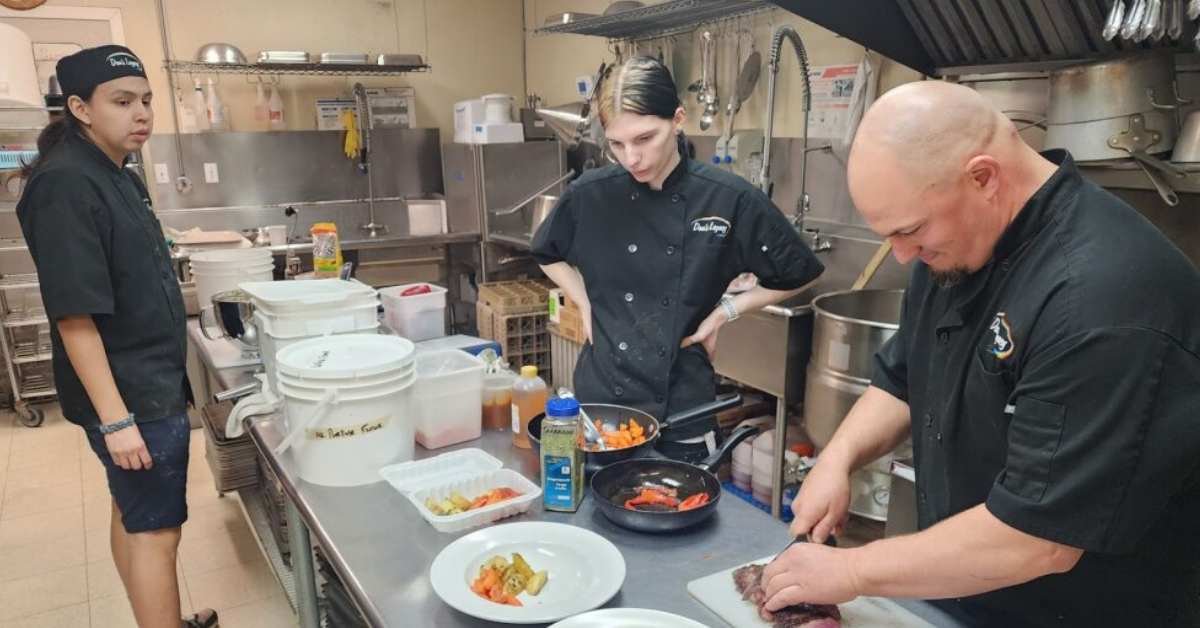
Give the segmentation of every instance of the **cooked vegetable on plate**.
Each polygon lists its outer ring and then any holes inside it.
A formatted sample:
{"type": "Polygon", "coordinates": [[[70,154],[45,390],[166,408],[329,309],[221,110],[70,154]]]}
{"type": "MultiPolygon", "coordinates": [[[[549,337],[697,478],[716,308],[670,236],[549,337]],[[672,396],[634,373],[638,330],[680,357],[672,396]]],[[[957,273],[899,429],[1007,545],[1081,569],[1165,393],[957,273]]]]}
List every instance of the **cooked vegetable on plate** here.
{"type": "Polygon", "coordinates": [[[470,589],[479,596],[496,603],[514,606],[524,606],[517,596],[523,593],[536,597],[548,581],[548,574],[546,570],[534,571],[520,553],[513,553],[511,562],[500,555],[493,556],[480,567],[479,575],[471,584],[470,589]]]}

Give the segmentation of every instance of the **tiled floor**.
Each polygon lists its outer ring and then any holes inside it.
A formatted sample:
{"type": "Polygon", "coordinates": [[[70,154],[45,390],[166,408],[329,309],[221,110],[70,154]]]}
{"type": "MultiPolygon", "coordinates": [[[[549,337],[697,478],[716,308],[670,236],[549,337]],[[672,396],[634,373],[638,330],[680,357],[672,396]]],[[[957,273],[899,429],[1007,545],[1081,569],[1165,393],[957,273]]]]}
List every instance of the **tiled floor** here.
{"type": "MultiPolygon", "coordinates": [[[[22,427],[9,412],[0,413],[0,628],[136,628],[132,613],[110,555],[108,529],[111,504],[102,468],[78,428],[64,421],[55,406],[48,406],[45,425],[34,429],[22,427]]],[[[205,438],[198,430],[192,432],[188,493],[189,521],[184,527],[178,563],[182,612],[208,607],[218,609],[222,628],[286,628],[298,623],[243,518],[236,494],[218,497],[204,456],[205,438]]]]}

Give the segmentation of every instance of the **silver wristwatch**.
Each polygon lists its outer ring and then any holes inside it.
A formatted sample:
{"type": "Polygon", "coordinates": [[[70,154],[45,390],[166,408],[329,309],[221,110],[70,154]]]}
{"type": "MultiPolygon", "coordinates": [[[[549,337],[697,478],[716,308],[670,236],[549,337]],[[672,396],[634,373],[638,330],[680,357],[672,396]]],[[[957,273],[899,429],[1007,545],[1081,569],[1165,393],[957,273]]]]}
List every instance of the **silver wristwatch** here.
{"type": "Polygon", "coordinates": [[[723,309],[727,316],[727,320],[731,322],[738,319],[740,315],[734,303],[734,298],[725,294],[721,299],[719,303],[720,307],[723,309]]]}

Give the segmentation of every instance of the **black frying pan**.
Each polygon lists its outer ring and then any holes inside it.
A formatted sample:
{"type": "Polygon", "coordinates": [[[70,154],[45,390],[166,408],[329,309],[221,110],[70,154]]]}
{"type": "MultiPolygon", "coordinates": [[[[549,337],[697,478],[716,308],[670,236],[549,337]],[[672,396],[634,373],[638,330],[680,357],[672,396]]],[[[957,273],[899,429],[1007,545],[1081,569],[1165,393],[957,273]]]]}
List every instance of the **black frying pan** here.
{"type": "MultiPolygon", "coordinates": [[[[597,451],[585,450],[585,468],[589,474],[606,465],[641,455],[648,455],[662,432],[677,427],[687,425],[720,411],[739,406],[742,400],[739,394],[685,410],[670,416],[660,423],[654,416],[634,408],[608,404],[580,404],[592,420],[599,420],[606,430],[616,430],[619,424],[634,418],[645,431],[646,440],[641,444],[623,448],[597,451]]],[[[540,437],[544,413],[536,416],[529,423],[528,432],[536,456],[540,459],[540,437]]]]}
{"type": "Polygon", "coordinates": [[[591,479],[592,496],[603,514],[615,524],[628,529],[644,532],[668,532],[687,528],[707,519],[715,512],[722,493],[720,482],[713,472],[736,446],[759,431],[756,426],[744,426],[733,433],[719,450],[697,465],[674,460],[653,458],[636,458],[615,463],[598,470],[591,479]],[[655,507],[625,508],[625,502],[637,496],[643,487],[668,487],[676,490],[680,501],[699,492],[709,493],[710,501],[704,505],[687,511],[665,510],[655,507]]]}

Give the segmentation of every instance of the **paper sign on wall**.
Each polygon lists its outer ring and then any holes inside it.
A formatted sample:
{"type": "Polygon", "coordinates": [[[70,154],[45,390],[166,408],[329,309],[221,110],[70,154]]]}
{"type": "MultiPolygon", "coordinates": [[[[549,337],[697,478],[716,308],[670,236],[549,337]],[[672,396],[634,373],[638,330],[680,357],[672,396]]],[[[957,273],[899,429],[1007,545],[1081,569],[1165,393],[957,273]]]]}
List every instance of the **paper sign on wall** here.
{"type": "Polygon", "coordinates": [[[854,91],[856,75],[858,68],[857,63],[844,65],[816,66],[810,67],[810,80],[812,91],[812,109],[809,116],[809,137],[828,138],[841,138],[845,132],[848,116],[848,112],[854,91]]]}

